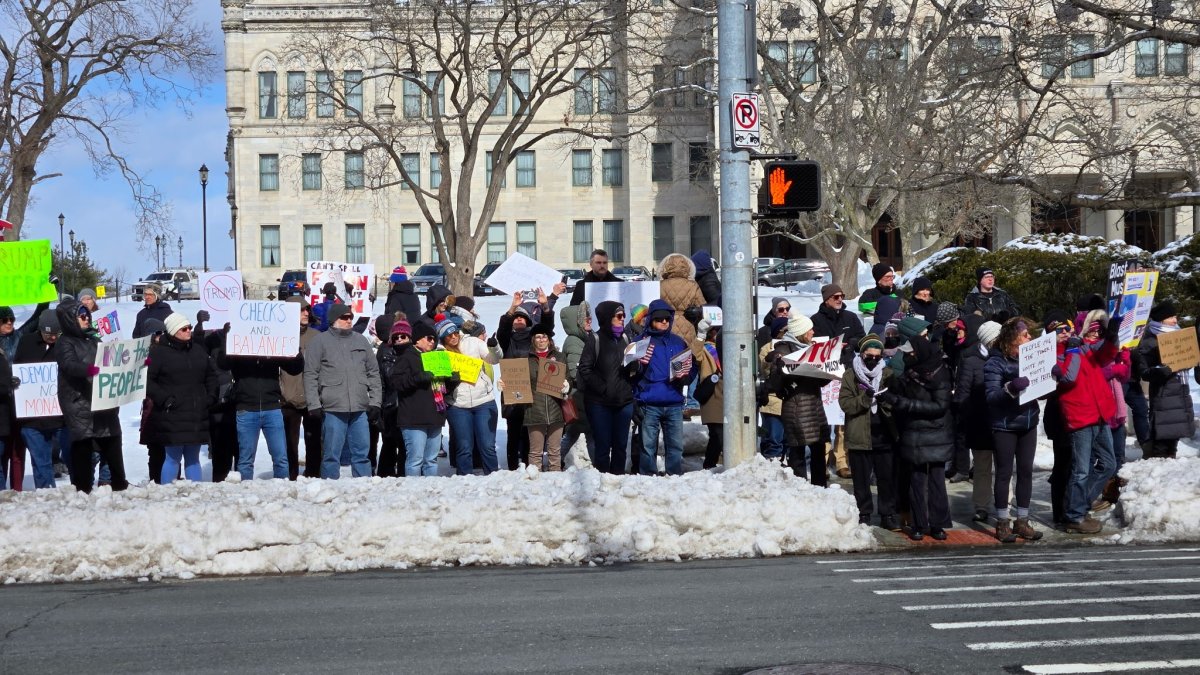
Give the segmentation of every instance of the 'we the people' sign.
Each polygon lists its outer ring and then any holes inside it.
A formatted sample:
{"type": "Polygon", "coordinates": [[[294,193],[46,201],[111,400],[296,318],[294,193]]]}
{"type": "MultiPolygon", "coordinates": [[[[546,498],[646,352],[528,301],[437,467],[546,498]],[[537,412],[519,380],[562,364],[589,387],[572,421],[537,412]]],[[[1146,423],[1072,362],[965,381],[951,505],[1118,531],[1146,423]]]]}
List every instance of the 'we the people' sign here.
{"type": "Polygon", "coordinates": [[[226,354],[233,356],[291,357],[299,354],[300,318],[300,303],[262,301],[240,301],[233,304],[230,319],[230,330],[226,339],[226,354]]]}
{"type": "Polygon", "coordinates": [[[140,338],[102,343],[98,346],[94,365],[101,371],[92,379],[92,409],[96,411],[116,408],[122,405],[144,399],[147,373],[146,361],[149,355],[150,336],[140,338]]]}

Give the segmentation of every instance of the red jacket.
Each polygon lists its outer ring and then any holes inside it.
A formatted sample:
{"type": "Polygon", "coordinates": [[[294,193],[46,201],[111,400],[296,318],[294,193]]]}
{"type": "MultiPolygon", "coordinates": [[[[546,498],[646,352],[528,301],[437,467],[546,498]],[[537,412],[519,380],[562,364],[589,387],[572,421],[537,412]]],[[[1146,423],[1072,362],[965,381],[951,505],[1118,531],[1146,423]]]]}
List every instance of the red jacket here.
{"type": "Polygon", "coordinates": [[[1118,351],[1117,345],[1107,340],[1086,344],[1076,349],[1067,350],[1065,343],[1058,343],[1058,364],[1061,371],[1057,389],[1064,423],[1068,432],[1073,432],[1095,424],[1106,424],[1116,415],[1116,402],[1112,389],[1104,375],[1103,368],[1112,362],[1118,351]]]}

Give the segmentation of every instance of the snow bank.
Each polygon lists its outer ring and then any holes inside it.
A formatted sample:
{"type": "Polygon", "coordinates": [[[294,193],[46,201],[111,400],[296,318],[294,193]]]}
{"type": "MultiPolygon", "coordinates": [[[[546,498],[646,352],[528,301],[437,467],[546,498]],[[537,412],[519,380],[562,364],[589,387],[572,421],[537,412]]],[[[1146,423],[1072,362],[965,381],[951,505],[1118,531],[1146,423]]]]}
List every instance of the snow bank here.
{"type": "Polygon", "coordinates": [[[1158,543],[1180,541],[1200,541],[1200,458],[1189,457],[1173,459],[1152,459],[1127,463],[1121,469],[1120,476],[1129,480],[1128,484],[1121,492],[1121,502],[1126,528],[1113,538],[1120,543],[1158,543]]]}
{"type": "Polygon", "coordinates": [[[310,572],[332,572],[425,565],[542,565],[767,556],[795,553],[862,550],[875,547],[870,527],[858,524],[854,498],[839,488],[817,488],[777,465],[760,458],[721,474],[703,471],[672,478],[603,475],[591,470],[498,472],[488,477],[272,481],[146,485],[118,493],[100,487],[90,496],[66,489],[0,493],[0,572],[6,583],[310,572]]]}

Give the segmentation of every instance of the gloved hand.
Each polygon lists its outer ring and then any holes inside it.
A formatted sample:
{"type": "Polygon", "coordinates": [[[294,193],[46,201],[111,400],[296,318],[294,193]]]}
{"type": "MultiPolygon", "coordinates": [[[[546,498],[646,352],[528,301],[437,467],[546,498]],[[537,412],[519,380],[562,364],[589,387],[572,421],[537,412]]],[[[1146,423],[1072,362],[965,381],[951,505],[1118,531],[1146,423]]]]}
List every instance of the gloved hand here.
{"type": "Polygon", "coordinates": [[[1027,377],[1019,376],[1006,384],[1005,387],[1009,394],[1015,397],[1029,387],[1030,381],[1027,377]]]}
{"type": "Polygon", "coordinates": [[[561,388],[561,393],[565,395],[569,393],[570,389],[570,382],[565,380],[564,380],[563,384],[561,388]]]}
{"type": "Polygon", "coordinates": [[[381,415],[381,410],[379,406],[369,406],[367,410],[367,417],[369,424],[378,426],[381,415]]]}
{"type": "Polygon", "coordinates": [[[88,378],[93,378],[100,373],[100,368],[96,366],[92,365],[88,367],[88,378]]]}
{"type": "Polygon", "coordinates": [[[869,397],[873,398],[876,393],[874,389],[870,386],[864,383],[859,383],[858,388],[863,392],[869,397]]]}
{"type": "Polygon", "coordinates": [[[317,420],[322,420],[324,415],[323,409],[319,408],[308,408],[305,415],[312,419],[317,420]]]}
{"type": "Polygon", "coordinates": [[[418,384],[423,386],[427,386],[433,383],[433,376],[430,372],[426,371],[420,371],[415,378],[418,384]]]}
{"type": "Polygon", "coordinates": [[[1115,342],[1119,339],[1121,320],[1114,320],[1110,318],[1104,333],[1104,339],[1111,342],[1115,342]]]}
{"type": "Polygon", "coordinates": [[[1051,373],[1055,380],[1060,380],[1063,375],[1061,367],[1057,364],[1052,367],[1051,373]]]}
{"type": "Polygon", "coordinates": [[[488,348],[494,348],[498,346],[498,340],[494,337],[489,337],[486,342],[488,348]]]}
{"type": "Polygon", "coordinates": [[[21,379],[17,377],[13,377],[11,381],[11,385],[13,390],[18,389],[21,383],[21,379]]]}
{"type": "Polygon", "coordinates": [[[896,394],[890,391],[885,391],[877,395],[877,400],[890,406],[894,405],[898,402],[899,398],[896,394]]]}
{"type": "Polygon", "coordinates": [[[210,321],[211,317],[208,311],[202,309],[197,312],[196,318],[196,322],[199,323],[210,321]]]}
{"type": "Polygon", "coordinates": [[[446,384],[448,388],[452,388],[458,386],[462,381],[460,372],[453,372],[446,380],[446,384]]]}
{"type": "Polygon", "coordinates": [[[144,361],[144,365],[147,367],[151,364],[151,360],[148,356],[144,361]]]}
{"type": "Polygon", "coordinates": [[[1073,335],[1067,339],[1066,344],[1066,349],[1077,349],[1081,347],[1083,343],[1083,339],[1076,335],[1073,335]]]}

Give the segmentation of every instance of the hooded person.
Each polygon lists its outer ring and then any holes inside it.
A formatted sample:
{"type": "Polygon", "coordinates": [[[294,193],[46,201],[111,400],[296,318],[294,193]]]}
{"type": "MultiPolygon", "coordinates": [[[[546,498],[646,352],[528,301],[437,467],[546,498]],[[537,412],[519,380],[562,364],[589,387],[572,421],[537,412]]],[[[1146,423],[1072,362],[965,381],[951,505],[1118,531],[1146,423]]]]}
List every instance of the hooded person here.
{"type": "MultiPolygon", "coordinates": [[[[321,417],[307,415],[307,402],[305,394],[303,371],[290,372],[281,368],[279,378],[282,397],[282,410],[287,451],[289,479],[294,481],[299,475],[299,446],[302,428],[305,451],[305,477],[319,477],[322,453],[321,438],[321,417]]],[[[313,325],[312,309],[303,296],[290,296],[284,301],[300,304],[300,334],[299,341],[301,358],[311,343],[320,333],[313,325]]]]}
{"type": "Polygon", "coordinates": [[[1175,371],[1163,363],[1159,347],[1160,336],[1176,332],[1180,329],[1177,310],[1173,302],[1167,300],[1152,307],[1148,326],[1133,354],[1133,369],[1135,377],[1149,384],[1149,439],[1144,448],[1144,457],[1175,458],[1179,440],[1191,438],[1196,428],[1187,370],[1175,371]]]}
{"type": "Polygon", "coordinates": [[[330,309],[334,304],[342,302],[339,296],[339,291],[335,282],[330,281],[325,283],[321,288],[322,301],[311,307],[311,313],[312,317],[311,326],[319,332],[323,332],[328,329],[331,322],[329,315],[330,309]]]}
{"type": "Polygon", "coordinates": [[[413,320],[421,314],[420,303],[413,282],[409,279],[405,266],[396,266],[389,277],[391,285],[385,303],[385,313],[392,316],[397,312],[403,312],[406,318],[413,320]]]}
{"type": "Polygon", "coordinates": [[[582,434],[588,446],[588,458],[594,454],[594,440],[588,423],[581,382],[578,378],[578,367],[585,345],[593,330],[591,306],[585,301],[577,305],[572,305],[563,309],[560,314],[560,320],[566,333],[561,350],[568,367],[568,380],[573,385],[569,395],[575,405],[577,417],[574,421],[565,425],[560,456],[565,459],[569,451],[582,434]]]}
{"type": "MultiPolygon", "coordinates": [[[[993,510],[992,499],[993,438],[984,382],[984,367],[989,356],[989,350],[999,331],[1000,325],[994,322],[984,322],[980,316],[971,314],[964,317],[967,335],[960,351],[959,365],[955,373],[953,400],[956,418],[956,453],[965,448],[970,454],[968,462],[974,461],[972,498],[975,522],[988,522],[993,510]]],[[[956,464],[963,461],[956,457],[956,464]]]]}
{"type": "Polygon", "coordinates": [[[858,303],[858,311],[862,316],[862,324],[873,333],[880,334],[887,318],[900,309],[900,301],[895,291],[895,273],[893,267],[885,263],[877,263],[872,268],[872,276],[875,282],[875,286],[865,291],[860,297],[858,303]],[[880,308],[880,301],[885,298],[889,300],[880,308]]]}
{"type": "Polygon", "coordinates": [[[593,333],[584,337],[584,343],[576,373],[576,385],[582,389],[584,403],[594,438],[589,451],[592,464],[599,472],[619,475],[625,473],[629,433],[634,413],[633,390],[630,379],[634,366],[624,364],[624,351],[630,342],[630,332],[625,328],[626,310],[618,301],[602,301],[596,307],[596,322],[593,333]]]}
{"type": "Polygon", "coordinates": [[[664,257],[658,266],[660,296],[675,312],[672,322],[672,331],[681,338],[690,348],[695,344],[696,334],[695,325],[684,316],[686,311],[693,308],[699,309],[705,305],[705,298],[695,279],[696,271],[694,263],[686,256],[675,252],[664,257]]]}
{"type": "Polygon", "coordinates": [[[208,412],[217,401],[218,387],[215,368],[203,346],[192,339],[192,326],[182,314],[173,313],[164,321],[165,332],[161,340],[150,348],[149,367],[146,376],[146,397],[151,402],[143,424],[142,439],[146,445],[163,446],[166,455],[160,468],[159,483],[166,484],[175,481],[182,465],[185,478],[197,482],[201,481],[200,446],[210,444],[208,412]]]}
{"type": "Polygon", "coordinates": [[[933,298],[933,283],[928,277],[920,276],[913,280],[911,288],[910,310],[931,324],[935,322],[939,303],[933,298]]]}
{"type": "Polygon", "coordinates": [[[440,284],[433,284],[427,291],[425,295],[425,312],[418,316],[414,315],[407,316],[408,320],[413,323],[424,323],[434,328],[437,322],[434,317],[439,314],[445,314],[455,303],[455,297],[449,288],[440,284]]]}
{"type": "Polygon", "coordinates": [[[896,490],[893,477],[894,455],[894,440],[891,432],[893,423],[886,415],[877,398],[879,393],[884,391],[894,374],[883,358],[884,341],[878,334],[867,334],[859,343],[852,367],[845,370],[839,392],[839,404],[845,415],[844,431],[860,523],[869,524],[873,511],[880,515],[880,527],[891,530],[898,529],[896,490]],[[878,492],[877,508],[871,494],[872,475],[878,492]]]}
{"type": "Polygon", "coordinates": [[[722,291],[721,282],[714,267],[714,261],[709,251],[702,249],[692,255],[691,260],[695,269],[695,280],[701,291],[706,305],[716,306],[720,307],[722,300],[722,291]]]}
{"type": "MultiPolygon", "coordinates": [[[[522,303],[520,294],[515,294],[513,302],[508,311],[499,318],[496,334],[487,341],[488,347],[499,346],[506,359],[527,357],[532,350],[532,338],[535,325],[553,331],[555,313],[551,310],[539,312],[539,318],[535,321],[530,303],[522,303]]],[[[529,448],[529,436],[524,433],[508,433],[506,451],[509,469],[515,470],[522,464],[527,463],[529,448]]],[[[502,409],[502,414],[506,421],[509,429],[523,429],[527,405],[505,405],[502,409]]]]}
{"type": "Polygon", "coordinates": [[[991,320],[1002,323],[1011,317],[1019,316],[1019,308],[1007,292],[995,285],[995,272],[989,267],[981,267],[976,270],[977,285],[966,295],[962,307],[962,312],[968,314],[978,314],[986,320],[991,320]]]}
{"type": "Polygon", "coordinates": [[[656,457],[660,429],[664,439],[667,474],[682,475],[683,434],[682,418],[686,386],[696,377],[692,347],[671,330],[677,313],[671,304],[660,298],[649,304],[646,329],[639,341],[646,341],[645,355],[640,358],[633,378],[635,399],[642,410],[643,420],[641,428],[643,448],[638,471],[644,475],[653,475],[657,469],[656,457]]]}

